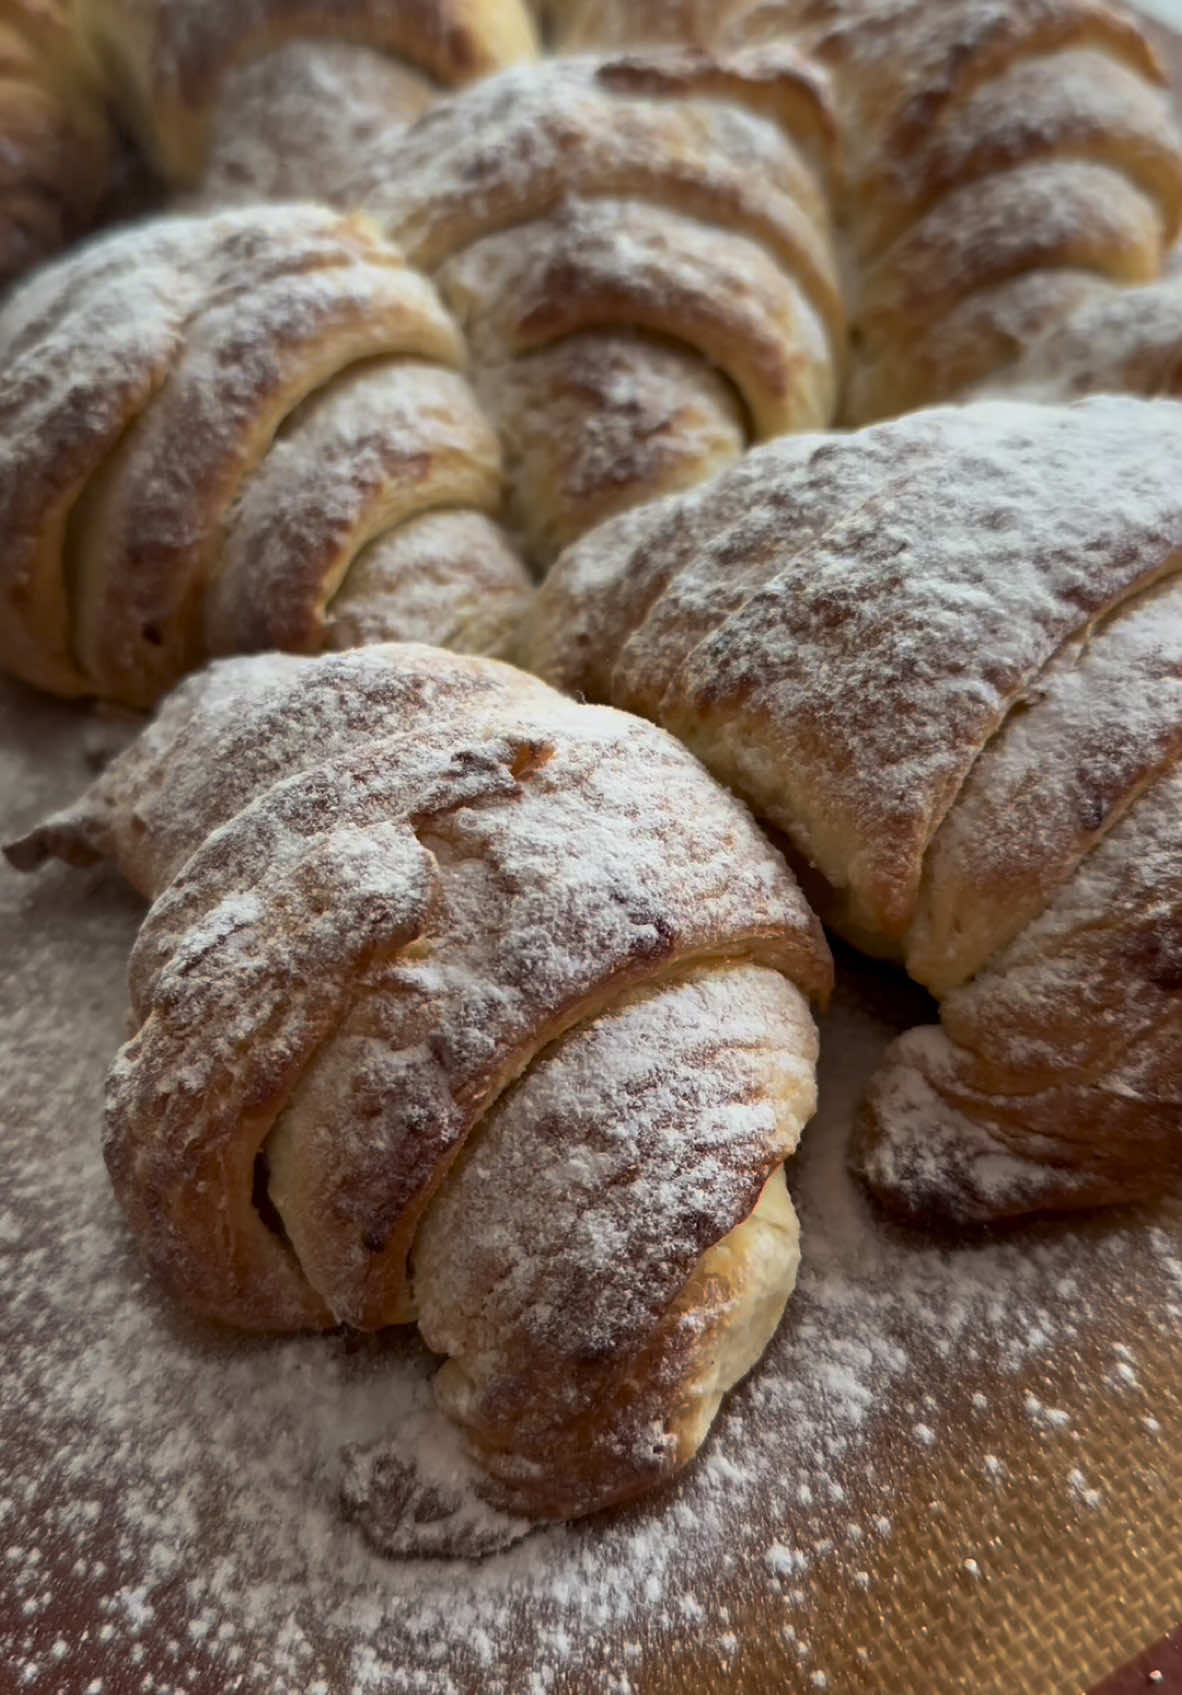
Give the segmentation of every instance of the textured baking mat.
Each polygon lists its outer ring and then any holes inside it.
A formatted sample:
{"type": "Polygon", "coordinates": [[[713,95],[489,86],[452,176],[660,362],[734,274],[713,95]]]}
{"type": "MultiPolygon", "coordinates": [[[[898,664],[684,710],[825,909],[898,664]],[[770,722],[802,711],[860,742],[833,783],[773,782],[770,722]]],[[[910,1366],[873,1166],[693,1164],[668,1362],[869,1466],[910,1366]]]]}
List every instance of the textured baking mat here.
{"type": "MultiPolygon", "coordinates": [[[[925,1013],[923,997],[893,973],[847,962],[825,1027],[822,1106],[791,1176],[804,1227],[805,1269],[783,1329],[763,1363],[732,1399],[701,1462],[680,1487],[643,1508],[540,1535],[485,1565],[386,1563],[370,1555],[337,1511],[340,1446],[423,1416],[432,1362],[410,1337],[249,1340],[214,1332],[177,1314],[143,1275],[107,1187],[98,1149],[102,1073],[123,1032],[125,963],[141,908],[109,875],[53,869],[34,881],[0,874],[0,1112],[7,1172],[0,1202],[0,1455],[0,1689],[119,1695],[185,1690],[268,1695],[489,1692],[807,1691],[1077,1695],[1182,1618],[1182,1205],[1169,1197],[1153,1208],[946,1246],[897,1230],[874,1215],[843,1172],[843,1142],[861,1083],[892,1032],[925,1013]]],[[[0,788],[7,827],[16,830],[77,792],[121,733],[118,726],[11,686],[0,688],[0,788]]]]}

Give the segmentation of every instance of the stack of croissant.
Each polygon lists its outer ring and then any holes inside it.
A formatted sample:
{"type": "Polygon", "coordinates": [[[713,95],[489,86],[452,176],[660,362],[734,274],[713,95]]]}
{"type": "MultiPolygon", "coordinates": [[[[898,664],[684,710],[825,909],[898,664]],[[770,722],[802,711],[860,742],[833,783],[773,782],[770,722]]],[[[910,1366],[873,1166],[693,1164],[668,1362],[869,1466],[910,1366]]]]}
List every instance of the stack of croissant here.
{"type": "Polygon", "coordinates": [[[151,905],[130,964],[133,1034],[109,1073],[105,1151],[114,1186],[148,1261],[184,1302],[212,1319],[256,1329],[417,1324],[445,1363],[435,1387],[499,1530],[420,1494],[391,1449],[352,1467],[349,1504],[388,1550],[480,1552],[527,1525],[625,1501],[678,1472],[777,1327],[799,1260],[783,1167],[815,1105],[816,1026],[833,974],[821,922],[864,951],[896,961],[935,996],[940,1018],[890,1047],[860,1109],[850,1160],[889,1210],[954,1225],[1150,1196],[1182,1168],[1182,485],[1182,292],[1169,260],[1182,220],[1182,154],[1161,66],[1138,24],[1103,0],[670,0],[645,8],[594,0],[269,0],[16,0],[4,12],[2,272],[12,279],[105,215],[117,225],[18,281],[0,307],[0,666],[37,688],[159,713],[80,801],[7,849],[17,868],[111,858],[151,905]],[[159,215],[118,220],[128,157],[155,176],[159,215]]]}

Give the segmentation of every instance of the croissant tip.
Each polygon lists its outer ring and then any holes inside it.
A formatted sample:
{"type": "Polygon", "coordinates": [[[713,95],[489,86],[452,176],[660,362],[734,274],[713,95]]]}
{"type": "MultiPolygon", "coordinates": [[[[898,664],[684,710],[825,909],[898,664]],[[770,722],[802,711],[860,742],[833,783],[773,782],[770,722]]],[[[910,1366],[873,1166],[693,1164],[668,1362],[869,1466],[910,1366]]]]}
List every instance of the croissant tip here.
{"type": "Polygon", "coordinates": [[[105,857],[101,848],[87,839],[85,834],[69,814],[37,826],[25,835],[2,845],[3,855],[15,871],[28,874],[39,870],[52,858],[59,858],[74,868],[85,868],[95,864],[105,857]]]}
{"type": "Polygon", "coordinates": [[[41,829],[37,829],[25,836],[4,844],[2,848],[4,856],[13,869],[22,873],[34,872],[43,865],[49,856],[49,851],[41,829]]]}

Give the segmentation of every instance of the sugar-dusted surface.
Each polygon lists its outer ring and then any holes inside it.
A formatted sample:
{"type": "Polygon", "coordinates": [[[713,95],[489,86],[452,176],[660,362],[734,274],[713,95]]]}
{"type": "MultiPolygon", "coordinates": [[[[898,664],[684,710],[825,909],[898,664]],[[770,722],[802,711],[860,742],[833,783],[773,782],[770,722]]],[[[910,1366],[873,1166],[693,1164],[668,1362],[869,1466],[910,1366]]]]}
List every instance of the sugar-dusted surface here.
{"type": "MultiPolygon", "coordinates": [[[[1181,1498],[1182,1386],[1169,1354],[1182,1319],[1182,1227],[1176,1207],[950,1249],[886,1230],[845,1179],[840,1154],[854,1099],[887,1034],[927,1011],[890,973],[848,974],[823,1032],[822,1107],[791,1177],[805,1236],[801,1285],[777,1343],[722,1416],[716,1436],[685,1485],[642,1510],[536,1537],[481,1566],[387,1564],[369,1555],[336,1510],[340,1444],[388,1432],[427,1407],[428,1356],[407,1338],[245,1341],[199,1328],[174,1312],[143,1276],[106,1185],[96,1137],[102,1072],[123,1031],[125,960],[141,913],[137,901],[100,875],[51,871],[35,882],[0,879],[0,919],[10,968],[0,989],[6,1064],[0,1076],[9,1178],[0,1215],[0,1312],[8,1335],[1,1405],[0,1654],[19,1687],[65,1695],[181,1689],[367,1695],[379,1691],[793,1690],[1013,1691],[1016,1636],[1029,1615],[1020,1586],[1040,1575],[1046,1617],[1073,1598],[1044,1688],[1070,1695],[1166,1625],[1182,1604],[1182,1578],[1170,1569],[1170,1502],[1181,1498]]],[[[0,696],[0,776],[11,830],[78,792],[112,728],[11,687],[0,696]]]]}
{"type": "Polygon", "coordinates": [[[850,436],[788,437],[762,446],[704,488],[603,525],[564,555],[535,602],[527,658],[542,676],[658,719],[778,826],[849,900],[864,933],[901,935],[914,910],[924,851],[980,750],[1064,641],[1170,567],[1182,535],[1171,442],[1182,442],[1182,407],[1105,397],[1059,409],[1004,404],[930,411],[850,436]]]}
{"type": "Polygon", "coordinates": [[[203,207],[250,201],[315,199],[351,207],[343,186],[357,169],[357,158],[388,125],[412,121],[431,104],[436,92],[429,78],[409,64],[358,42],[296,39],[226,72],[210,126],[210,154],[197,196],[203,207]]]}

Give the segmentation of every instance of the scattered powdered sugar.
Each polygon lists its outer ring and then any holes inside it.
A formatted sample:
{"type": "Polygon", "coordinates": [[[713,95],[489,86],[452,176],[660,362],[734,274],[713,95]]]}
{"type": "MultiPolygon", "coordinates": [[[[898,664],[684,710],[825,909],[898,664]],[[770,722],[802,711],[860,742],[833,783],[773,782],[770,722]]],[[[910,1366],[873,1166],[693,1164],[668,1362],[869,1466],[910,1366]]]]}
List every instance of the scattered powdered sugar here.
{"type": "MultiPolygon", "coordinates": [[[[801,1280],[778,1339],[725,1409],[700,1460],[681,1484],[637,1509],[535,1535],[482,1563],[386,1561],[371,1553],[341,1510],[342,1448],[396,1433],[432,1458],[445,1511],[473,1511],[447,1453],[427,1441],[432,1360],[411,1334],[260,1339],[213,1331],[181,1315],[143,1273],[110,1192],[97,1147],[102,1073],[123,1032],[125,963],[142,909],[111,878],[52,869],[36,881],[0,880],[0,916],[10,969],[0,987],[8,1180],[0,1210],[0,1321],[6,1333],[0,1433],[7,1462],[0,1485],[0,1652],[17,1689],[127,1695],[186,1688],[328,1695],[389,1692],[632,1690],[647,1663],[688,1643],[717,1683],[741,1665],[751,1614],[761,1621],[761,1649],[806,1687],[840,1686],[810,1642],[810,1617],[828,1583],[874,1595],[895,1529],[904,1468],[932,1464],[946,1439],[966,1424],[975,1430],[982,1490],[1006,1488],[1004,1402],[1013,1397],[1059,1472],[1063,1501],[1086,1516],[1104,1509],[1104,1484],[1056,1421],[1060,1397],[1033,1384],[1038,1410],[1024,1401],[1027,1369],[1079,1354],[1105,1311],[1129,1326],[1150,1311],[1166,1326],[1182,1319],[1182,1248],[1167,1226],[1116,1220],[1081,1245],[1074,1230],[1048,1229],[950,1248],[886,1228],[844,1173],[844,1137],[865,1077],[894,1029],[927,1014],[914,991],[886,971],[848,972],[822,1031],[822,1107],[790,1176],[805,1235],[801,1280]]],[[[79,790],[85,778],[84,730],[76,713],[8,688],[0,697],[4,784],[16,827],[79,790]]],[[[1106,1351],[1090,1393],[1121,1399],[1141,1395],[1136,1347],[1106,1351]]],[[[989,1580],[984,1544],[966,1544],[955,1563],[966,1583],[989,1580]]]]}

